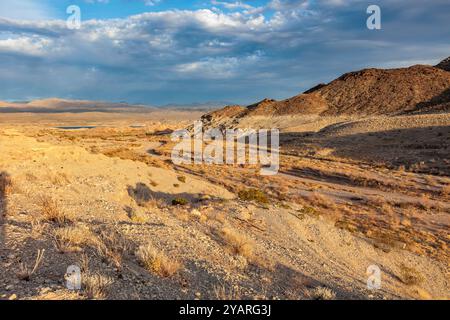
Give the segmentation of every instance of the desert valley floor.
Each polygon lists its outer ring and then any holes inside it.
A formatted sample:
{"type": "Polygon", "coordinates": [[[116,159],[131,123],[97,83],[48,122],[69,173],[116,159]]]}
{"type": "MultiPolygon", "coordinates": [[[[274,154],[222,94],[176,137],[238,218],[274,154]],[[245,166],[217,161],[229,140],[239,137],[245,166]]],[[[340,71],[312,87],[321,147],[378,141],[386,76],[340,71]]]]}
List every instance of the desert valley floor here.
{"type": "MultiPolygon", "coordinates": [[[[171,130],[182,129],[201,117],[201,112],[172,111],[168,113],[154,112],[143,115],[104,113],[56,114],[1,114],[0,127],[0,299],[378,299],[448,299],[450,290],[449,248],[450,204],[450,113],[358,118],[332,117],[270,118],[271,124],[283,123],[281,130],[281,166],[278,175],[261,177],[257,166],[234,165],[174,165],[169,158],[174,143],[170,139],[171,130]],[[78,265],[82,270],[83,288],[80,292],[67,291],[64,277],[70,265],[78,265]],[[367,288],[369,265],[381,268],[381,289],[372,291],[367,288]],[[80,126],[93,127],[65,129],[80,126]]],[[[265,125],[256,117],[246,119],[245,126],[265,125]]]]}

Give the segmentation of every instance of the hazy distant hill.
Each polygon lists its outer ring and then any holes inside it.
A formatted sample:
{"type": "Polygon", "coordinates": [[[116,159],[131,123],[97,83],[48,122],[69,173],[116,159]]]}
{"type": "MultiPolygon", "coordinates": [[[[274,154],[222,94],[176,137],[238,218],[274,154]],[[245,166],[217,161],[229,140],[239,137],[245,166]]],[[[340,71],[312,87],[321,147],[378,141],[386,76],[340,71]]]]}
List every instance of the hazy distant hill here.
{"type": "Polygon", "coordinates": [[[214,101],[210,102],[197,103],[183,104],[167,104],[159,107],[157,108],[166,109],[187,110],[208,111],[219,109],[231,104],[233,104],[229,102],[214,101]]]}
{"type": "Polygon", "coordinates": [[[142,105],[133,105],[125,103],[114,103],[94,101],[76,100],[68,100],[53,98],[50,99],[36,100],[28,102],[0,102],[0,112],[6,112],[10,113],[19,112],[46,113],[59,113],[68,112],[72,113],[93,112],[147,112],[154,111],[154,108],[142,105]]]}

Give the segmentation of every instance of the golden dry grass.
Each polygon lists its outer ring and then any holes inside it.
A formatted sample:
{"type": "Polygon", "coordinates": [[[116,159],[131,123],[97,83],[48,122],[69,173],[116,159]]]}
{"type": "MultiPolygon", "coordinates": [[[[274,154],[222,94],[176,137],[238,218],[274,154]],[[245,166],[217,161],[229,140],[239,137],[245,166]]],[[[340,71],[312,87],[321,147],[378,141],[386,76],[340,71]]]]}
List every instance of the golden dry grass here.
{"type": "Polygon", "coordinates": [[[110,278],[97,273],[92,274],[90,273],[86,273],[82,275],[83,292],[85,296],[89,299],[94,300],[102,300],[107,299],[108,295],[109,288],[114,281],[110,278]]]}
{"type": "Polygon", "coordinates": [[[57,201],[50,197],[46,196],[42,198],[40,204],[40,213],[42,218],[46,221],[55,223],[59,225],[63,225],[68,223],[72,221],[70,215],[60,208],[57,201]]]}
{"type": "Polygon", "coordinates": [[[12,181],[10,176],[5,172],[0,172],[0,195],[5,196],[11,194],[12,188],[12,181]]]}
{"type": "Polygon", "coordinates": [[[143,266],[149,271],[163,277],[169,277],[175,274],[179,271],[181,267],[181,263],[174,259],[170,258],[163,252],[157,249],[151,244],[147,244],[139,247],[136,253],[136,255],[143,266]]]}
{"type": "Polygon", "coordinates": [[[255,245],[254,241],[245,235],[239,233],[235,230],[229,227],[225,227],[220,230],[219,234],[222,239],[225,243],[231,250],[235,254],[240,255],[248,259],[252,259],[254,256],[255,245]]]}
{"type": "Polygon", "coordinates": [[[242,295],[239,289],[240,288],[232,287],[233,286],[228,287],[224,285],[215,285],[213,289],[213,297],[217,300],[234,300],[234,301],[242,299],[242,295]]]}
{"type": "Polygon", "coordinates": [[[66,252],[81,251],[84,246],[93,246],[97,244],[99,240],[87,227],[75,226],[68,226],[70,227],[59,228],[54,231],[55,243],[57,247],[60,252],[66,252]]]}
{"type": "Polygon", "coordinates": [[[415,268],[404,265],[406,264],[401,264],[399,270],[399,277],[401,281],[405,284],[410,286],[414,285],[418,285],[422,283],[424,279],[423,275],[418,271],[415,268]]]}

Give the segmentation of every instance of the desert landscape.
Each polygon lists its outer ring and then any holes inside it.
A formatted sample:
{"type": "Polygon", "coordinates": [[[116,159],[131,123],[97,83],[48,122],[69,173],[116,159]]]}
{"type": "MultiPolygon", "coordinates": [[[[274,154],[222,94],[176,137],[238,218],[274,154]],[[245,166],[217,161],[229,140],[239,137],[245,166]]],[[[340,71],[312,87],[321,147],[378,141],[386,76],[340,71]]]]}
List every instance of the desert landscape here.
{"type": "Polygon", "coordinates": [[[395,69],[368,69],[348,73],[327,84],[321,84],[297,96],[281,101],[266,99],[249,106],[229,106],[214,111],[146,108],[141,106],[55,99],[16,103],[2,102],[0,108],[0,299],[131,299],[262,300],[405,299],[450,299],[450,61],[448,57],[437,66],[419,65],[395,69]],[[260,165],[207,164],[175,165],[170,158],[174,143],[170,133],[191,126],[195,120],[201,120],[205,128],[276,128],[280,130],[280,170],[275,176],[260,176],[260,165]],[[83,289],[74,292],[66,287],[67,268],[74,265],[81,269],[83,289]],[[375,291],[368,288],[368,269],[376,265],[381,271],[381,287],[375,291]]]}

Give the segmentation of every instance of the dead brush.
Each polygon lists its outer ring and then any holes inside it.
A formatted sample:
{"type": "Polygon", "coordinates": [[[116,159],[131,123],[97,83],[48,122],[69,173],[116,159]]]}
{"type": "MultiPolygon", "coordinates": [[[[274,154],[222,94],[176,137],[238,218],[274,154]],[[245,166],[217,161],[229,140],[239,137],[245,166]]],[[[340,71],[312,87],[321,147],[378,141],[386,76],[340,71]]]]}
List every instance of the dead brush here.
{"type": "Polygon", "coordinates": [[[323,194],[321,194],[314,192],[313,194],[309,196],[307,200],[309,200],[310,203],[315,206],[320,207],[331,210],[336,210],[336,205],[334,201],[329,197],[323,194]]]}
{"type": "Polygon", "coordinates": [[[254,252],[255,244],[253,240],[246,236],[237,232],[237,231],[232,229],[228,227],[225,227],[220,230],[219,235],[225,243],[232,251],[234,253],[242,256],[248,259],[252,259],[254,256],[254,252]]]}
{"type": "Polygon", "coordinates": [[[409,286],[416,285],[418,285],[424,282],[424,277],[415,269],[411,267],[409,267],[402,263],[399,270],[400,272],[399,279],[405,284],[409,286]]]}
{"type": "Polygon", "coordinates": [[[9,174],[5,172],[0,172],[0,196],[6,196],[11,194],[12,192],[12,180],[9,174]]]}
{"type": "Polygon", "coordinates": [[[70,180],[67,174],[62,172],[57,172],[59,173],[49,173],[48,175],[48,179],[52,184],[54,186],[60,186],[58,187],[64,186],[70,184],[70,180]]]}
{"type": "Polygon", "coordinates": [[[41,249],[43,250],[38,250],[34,265],[32,269],[30,269],[26,263],[22,262],[19,266],[19,270],[17,273],[17,277],[21,280],[25,281],[29,281],[38,269],[42,262],[44,255],[45,249],[41,249]]]}
{"type": "Polygon", "coordinates": [[[242,295],[241,291],[238,287],[230,286],[228,287],[222,284],[223,285],[218,285],[214,286],[213,291],[214,298],[217,300],[222,300],[235,301],[240,300],[242,299],[242,295]]]}
{"type": "Polygon", "coordinates": [[[109,289],[113,282],[111,278],[104,276],[98,273],[86,273],[82,275],[83,292],[86,297],[91,300],[102,300],[107,299],[109,293],[109,289]]]}
{"type": "Polygon", "coordinates": [[[55,223],[61,226],[65,225],[73,221],[70,216],[60,208],[57,201],[50,197],[45,196],[41,198],[40,209],[41,216],[43,217],[43,220],[50,222],[55,223]]]}
{"type": "Polygon", "coordinates": [[[94,234],[87,227],[73,226],[61,228],[54,230],[54,239],[55,245],[59,252],[63,253],[70,252],[79,252],[83,250],[83,247],[90,246],[94,246],[97,244],[98,240],[94,234]]]}
{"type": "Polygon", "coordinates": [[[168,277],[172,276],[178,272],[181,267],[180,262],[174,259],[170,258],[163,252],[157,249],[150,244],[148,244],[139,247],[136,253],[136,255],[141,263],[147,270],[156,274],[163,277],[168,277]]]}
{"type": "Polygon", "coordinates": [[[97,240],[94,246],[99,256],[106,262],[108,262],[113,265],[119,270],[122,270],[123,262],[123,255],[130,251],[131,251],[131,243],[126,240],[118,230],[112,229],[101,229],[97,231],[98,242],[97,240]]]}
{"type": "Polygon", "coordinates": [[[336,299],[336,295],[334,291],[329,288],[323,287],[316,287],[309,292],[309,295],[312,300],[334,300],[336,299]]]}
{"type": "Polygon", "coordinates": [[[448,185],[444,185],[441,189],[440,194],[443,196],[449,196],[450,194],[450,184],[446,184],[448,185]]]}

